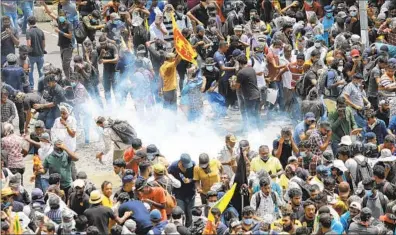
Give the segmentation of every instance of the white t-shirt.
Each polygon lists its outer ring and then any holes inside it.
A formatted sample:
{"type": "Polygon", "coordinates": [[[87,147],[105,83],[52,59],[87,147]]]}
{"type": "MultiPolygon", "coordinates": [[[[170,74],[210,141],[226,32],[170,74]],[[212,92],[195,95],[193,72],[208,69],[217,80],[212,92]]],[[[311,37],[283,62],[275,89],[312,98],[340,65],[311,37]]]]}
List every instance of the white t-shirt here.
{"type": "MultiPolygon", "coordinates": [[[[71,137],[68,133],[66,128],[60,121],[61,117],[60,117],[55,120],[55,121],[54,125],[51,130],[51,135],[53,140],[62,140],[65,145],[70,151],[75,152],[76,148],[76,135],[75,137],[71,137]]],[[[77,130],[77,124],[76,120],[73,116],[69,116],[66,122],[68,127],[72,130],[75,131],[77,130]]]]}
{"type": "Polygon", "coordinates": [[[257,84],[259,89],[263,87],[266,87],[266,83],[264,78],[264,74],[266,71],[266,64],[265,60],[261,61],[261,62],[256,59],[253,57],[251,57],[252,59],[249,60],[248,65],[252,67],[255,70],[256,74],[259,73],[264,73],[261,75],[257,75],[257,84]],[[254,62],[253,67],[252,65],[252,60],[253,58],[254,62]]]}
{"type": "MultiPolygon", "coordinates": [[[[282,74],[282,79],[283,87],[290,89],[292,89],[291,83],[292,81],[292,74],[289,70],[282,74]]],[[[285,58],[283,56],[281,57],[280,58],[280,65],[284,65],[289,64],[289,61],[285,58]]]]}

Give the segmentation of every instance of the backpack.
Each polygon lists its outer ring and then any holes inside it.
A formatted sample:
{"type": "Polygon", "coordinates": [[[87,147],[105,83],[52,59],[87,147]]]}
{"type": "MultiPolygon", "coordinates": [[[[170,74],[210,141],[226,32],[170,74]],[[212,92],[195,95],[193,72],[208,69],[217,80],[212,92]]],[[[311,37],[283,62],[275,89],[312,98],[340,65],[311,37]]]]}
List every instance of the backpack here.
{"type": "Polygon", "coordinates": [[[354,158],[354,159],[357,163],[356,179],[354,179],[356,185],[361,181],[364,179],[367,179],[372,177],[373,175],[372,170],[369,164],[368,163],[368,159],[365,157],[363,161],[359,161],[358,159],[354,158]]]}
{"type": "Polygon", "coordinates": [[[292,179],[291,181],[297,183],[301,189],[303,194],[302,195],[302,200],[305,201],[310,198],[310,195],[308,187],[304,185],[300,182],[297,180],[292,179]]]}
{"type": "Polygon", "coordinates": [[[372,60],[374,59],[371,60],[364,66],[363,71],[363,75],[364,83],[367,84],[368,84],[370,77],[371,71],[376,65],[376,60],[372,60]]]}
{"type": "MultiPolygon", "coordinates": [[[[380,203],[383,210],[383,213],[387,212],[386,211],[387,203],[386,201],[383,193],[380,193],[379,196],[380,203]]],[[[367,206],[368,198],[369,197],[364,197],[363,200],[362,204],[362,208],[363,208],[367,206]]]]}
{"type": "Polygon", "coordinates": [[[175,197],[171,194],[168,191],[168,184],[165,185],[165,187],[160,183],[156,181],[153,181],[151,185],[158,187],[160,187],[164,189],[165,193],[166,200],[165,204],[165,208],[167,215],[169,215],[171,214],[173,209],[177,206],[177,202],[175,197]]]}
{"type": "MultiPolygon", "coordinates": [[[[132,143],[132,140],[137,137],[136,131],[134,129],[127,121],[121,120],[110,120],[110,126],[111,128],[122,141],[122,143],[129,145],[133,144],[132,143]]],[[[114,142],[116,144],[118,148],[119,147],[115,140],[114,142]]]]}
{"type": "MultiPolygon", "coordinates": [[[[278,202],[276,197],[275,192],[271,191],[271,196],[272,200],[274,203],[275,208],[275,212],[278,212],[279,207],[278,206],[278,202]]],[[[261,191],[260,191],[256,193],[259,195],[257,196],[256,197],[256,209],[257,211],[259,207],[261,202],[261,194],[260,196],[261,191]]]]}
{"type": "Polygon", "coordinates": [[[75,30],[74,29],[74,33],[77,43],[82,44],[87,37],[88,36],[87,31],[83,22],[81,21],[80,21],[77,26],[75,30]]]}

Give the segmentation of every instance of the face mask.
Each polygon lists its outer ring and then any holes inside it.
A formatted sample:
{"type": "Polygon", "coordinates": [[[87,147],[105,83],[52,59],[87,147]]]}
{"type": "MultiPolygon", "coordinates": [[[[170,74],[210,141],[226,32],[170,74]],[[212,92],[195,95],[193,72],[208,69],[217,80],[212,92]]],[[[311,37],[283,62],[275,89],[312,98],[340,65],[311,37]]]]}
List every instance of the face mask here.
{"type": "Polygon", "coordinates": [[[217,202],[208,202],[207,205],[212,208],[216,203],[217,202]]]}
{"type": "Polygon", "coordinates": [[[269,157],[270,156],[261,156],[261,158],[264,162],[268,161],[269,157]]]}
{"type": "Polygon", "coordinates": [[[243,219],[243,223],[247,225],[251,225],[253,223],[253,219],[243,219]]]}
{"type": "Polygon", "coordinates": [[[272,50],[274,54],[279,56],[281,53],[281,49],[277,48],[276,48],[272,49],[272,50]]]}
{"type": "Polygon", "coordinates": [[[7,203],[2,203],[1,206],[1,210],[4,210],[10,206],[12,204],[9,202],[5,202],[7,203]]]}
{"type": "Polygon", "coordinates": [[[365,190],[365,194],[367,197],[371,197],[373,195],[372,190],[365,190]]]}
{"type": "Polygon", "coordinates": [[[213,71],[214,67],[212,66],[206,66],[206,69],[211,72],[213,71]]]}
{"type": "Polygon", "coordinates": [[[320,48],[321,47],[321,43],[319,42],[315,42],[317,43],[314,43],[315,48],[320,48]]]}
{"type": "Polygon", "coordinates": [[[66,20],[67,19],[63,16],[60,16],[58,19],[60,23],[64,23],[66,20]]]}
{"type": "Polygon", "coordinates": [[[75,82],[71,82],[71,85],[73,88],[76,87],[77,83],[75,82]]]}
{"type": "Polygon", "coordinates": [[[330,18],[334,15],[332,13],[328,13],[325,15],[329,18],[330,18]]]}
{"type": "Polygon", "coordinates": [[[91,23],[94,24],[98,23],[97,22],[97,20],[95,19],[91,19],[91,23]]]}
{"type": "Polygon", "coordinates": [[[350,11],[350,15],[353,17],[355,17],[357,14],[357,12],[355,11],[351,12],[350,11]]]}
{"type": "Polygon", "coordinates": [[[304,158],[305,156],[306,158],[306,152],[300,152],[300,156],[304,158]]]}
{"type": "Polygon", "coordinates": [[[338,66],[337,70],[340,72],[344,71],[343,70],[343,67],[342,66],[338,66]]]}
{"type": "Polygon", "coordinates": [[[193,222],[199,221],[198,220],[202,217],[198,216],[194,216],[193,214],[192,218],[193,222]]]}

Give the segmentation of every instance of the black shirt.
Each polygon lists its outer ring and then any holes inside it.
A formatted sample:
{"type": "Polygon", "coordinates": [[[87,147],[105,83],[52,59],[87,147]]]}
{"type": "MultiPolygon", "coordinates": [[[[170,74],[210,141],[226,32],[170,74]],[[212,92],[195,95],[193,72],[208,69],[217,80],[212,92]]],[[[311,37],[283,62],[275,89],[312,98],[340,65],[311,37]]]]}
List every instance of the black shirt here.
{"type": "Polygon", "coordinates": [[[148,49],[150,53],[152,63],[154,71],[157,73],[159,73],[159,70],[165,59],[164,54],[159,52],[159,51],[154,48],[154,46],[149,46],[148,49]]]}
{"type": "MultiPolygon", "coordinates": [[[[113,44],[108,42],[106,48],[103,48],[105,51],[103,54],[101,59],[106,60],[111,60],[116,58],[117,55],[118,57],[118,52],[117,47],[113,44]]],[[[108,69],[114,71],[115,71],[116,65],[115,63],[107,63],[103,64],[104,69],[108,69]]],[[[97,49],[97,52],[100,58],[102,47],[100,45],[97,49]]]]}
{"type": "MultiPolygon", "coordinates": [[[[283,168],[285,168],[288,163],[288,159],[291,155],[292,157],[292,147],[290,143],[286,143],[286,141],[285,140],[282,146],[282,152],[279,160],[280,160],[281,163],[283,168]]],[[[273,145],[274,153],[278,148],[279,144],[279,140],[278,139],[273,141],[273,145]]]]}
{"type": "Polygon", "coordinates": [[[178,166],[178,161],[175,161],[169,166],[168,170],[169,174],[172,174],[175,178],[181,182],[181,187],[179,188],[173,188],[173,192],[175,196],[175,198],[179,199],[192,198],[195,194],[195,184],[193,180],[193,171],[195,164],[196,163],[193,163],[193,167],[189,168],[183,173],[178,166]],[[182,177],[187,178],[191,180],[191,182],[187,184],[182,180],[182,177]]]}
{"type": "Polygon", "coordinates": [[[381,112],[379,109],[376,113],[376,117],[379,119],[383,120],[388,128],[389,125],[390,112],[389,111],[385,112],[381,112]]]}
{"type": "Polygon", "coordinates": [[[122,193],[124,192],[128,193],[130,199],[134,199],[136,198],[133,191],[128,192],[124,191],[123,187],[122,187],[114,194],[114,198],[117,200],[118,200],[118,196],[122,193]]]}
{"type": "Polygon", "coordinates": [[[83,194],[82,199],[78,199],[76,193],[77,192],[72,192],[69,197],[70,209],[71,209],[79,215],[85,214],[84,213],[84,211],[90,207],[88,194],[84,193],[83,194]]]}
{"type": "Polygon", "coordinates": [[[301,222],[302,226],[304,226],[310,229],[311,233],[312,232],[314,224],[315,219],[314,221],[314,219],[310,220],[307,220],[305,216],[306,215],[302,216],[299,220],[301,222]]]}
{"type": "Polygon", "coordinates": [[[220,78],[220,72],[218,68],[214,66],[212,71],[208,71],[205,66],[202,70],[203,74],[203,75],[206,79],[206,84],[204,92],[206,92],[211,86],[214,81],[218,82],[220,78]]]}
{"type": "Polygon", "coordinates": [[[63,33],[70,34],[73,32],[73,27],[71,23],[67,21],[65,21],[62,25],[58,20],[58,24],[60,32],[58,34],[58,45],[60,48],[61,49],[72,48],[72,39],[70,39],[63,35],[63,33]]]}
{"type": "Polygon", "coordinates": [[[114,221],[115,217],[114,212],[110,208],[102,206],[103,205],[97,204],[96,205],[92,205],[92,207],[86,210],[85,209],[84,215],[87,217],[89,226],[95,226],[99,229],[99,234],[108,234],[108,229],[109,219],[113,219],[114,221]]]}
{"type": "Polygon", "coordinates": [[[200,4],[198,4],[190,10],[191,14],[193,15],[201,22],[206,26],[208,22],[209,16],[207,12],[207,9],[200,4]]]}
{"type": "Polygon", "coordinates": [[[237,83],[239,83],[241,87],[243,96],[247,100],[252,100],[259,99],[260,95],[259,90],[257,84],[257,80],[256,73],[254,69],[250,67],[246,67],[242,69],[237,73],[237,83]]]}
{"type": "Polygon", "coordinates": [[[26,35],[26,40],[30,40],[31,42],[31,50],[28,55],[31,56],[36,57],[40,57],[44,55],[43,41],[45,41],[45,37],[43,31],[35,26],[34,26],[27,30],[26,35]]]}
{"type": "Polygon", "coordinates": [[[64,90],[62,88],[59,84],[55,84],[57,85],[53,88],[50,88],[48,92],[49,93],[49,97],[51,97],[51,98],[50,102],[54,102],[55,104],[59,104],[66,101],[65,94],[64,90]]]}
{"type": "MultiPolygon", "coordinates": [[[[1,40],[1,54],[2,56],[6,56],[11,53],[15,54],[15,45],[13,41],[12,40],[11,36],[9,36],[3,40],[1,40]]],[[[12,28],[10,28],[13,34],[17,39],[18,37],[18,33],[16,29],[12,28]]],[[[7,29],[3,28],[2,28],[2,33],[7,29]]]]}

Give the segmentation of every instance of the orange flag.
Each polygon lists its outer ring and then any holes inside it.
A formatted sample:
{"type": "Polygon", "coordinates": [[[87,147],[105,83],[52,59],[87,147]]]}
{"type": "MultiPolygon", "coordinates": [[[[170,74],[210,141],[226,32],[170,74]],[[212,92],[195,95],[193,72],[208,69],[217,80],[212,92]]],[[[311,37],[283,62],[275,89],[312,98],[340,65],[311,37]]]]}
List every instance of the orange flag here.
{"type": "Polygon", "coordinates": [[[178,28],[174,17],[172,14],[173,37],[174,35],[174,44],[176,51],[179,55],[183,59],[197,65],[197,61],[194,59],[198,56],[195,50],[190,43],[182,34],[178,28]]]}

